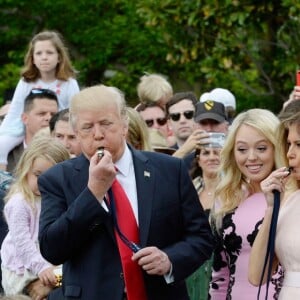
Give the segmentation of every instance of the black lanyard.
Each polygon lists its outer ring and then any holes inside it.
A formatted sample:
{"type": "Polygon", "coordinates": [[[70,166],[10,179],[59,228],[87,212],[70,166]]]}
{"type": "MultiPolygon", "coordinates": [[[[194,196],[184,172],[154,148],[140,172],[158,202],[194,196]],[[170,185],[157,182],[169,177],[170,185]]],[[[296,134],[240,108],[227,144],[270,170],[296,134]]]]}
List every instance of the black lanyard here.
{"type": "MultiPolygon", "coordinates": [[[[127,246],[135,253],[141,249],[142,248],[135,243],[129,240],[128,239],[121,231],[118,224],[117,219],[115,203],[115,201],[111,187],[108,191],[109,199],[109,206],[113,220],[113,223],[116,230],[120,238],[125,244],[127,246]]],[[[106,203],[107,205],[107,200],[106,203]]]]}
{"type": "Polygon", "coordinates": [[[267,264],[269,263],[267,276],[266,289],[265,299],[268,299],[268,293],[269,283],[271,279],[272,266],[273,258],[274,260],[275,248],[275,244],[276,230],[279,211],[280,205],[280,193],[276,190],[273,191],[274,195],[274,204],[269,234],[268,244],[263,269],[261,276],[258,293],[257,298],[259,300],[262,283],[263,279],[266,269],[267,264]]]}

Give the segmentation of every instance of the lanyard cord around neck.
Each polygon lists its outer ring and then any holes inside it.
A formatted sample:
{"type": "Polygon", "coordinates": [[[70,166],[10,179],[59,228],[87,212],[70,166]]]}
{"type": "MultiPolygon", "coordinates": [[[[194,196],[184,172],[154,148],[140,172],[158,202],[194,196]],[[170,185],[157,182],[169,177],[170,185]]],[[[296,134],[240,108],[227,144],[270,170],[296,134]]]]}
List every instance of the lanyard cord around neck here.
{"type": "Polygon", "coordinates": [[[110,208],[114,226],[121,240],[135,253],[141,249],[142,248],[133,242],[128,240],[128,239],[122,232],[119,227],[117,219],[116,209],[115,205],[115,201],[111,187],[108,191],[109,199],[109,206],[110,208]]]}
{"type": "Polygon", "coordinates": [[[276,230],[279,211],[280,205],[280,193],[276,190],[273,191],[274,197],[274,204],[269,234],[268,244],[263,269],[261,276],[258,293],[257,298],[257,300],[259,300],[262,283],[263,279],[266,269],[268,263],[269,263],[268,268],[266,288],[265,300],[269,299],[268,298],[268,291],[270,280],[271,280],[272,264],[274,258],[275,250],[275,244],[276,230]]]}

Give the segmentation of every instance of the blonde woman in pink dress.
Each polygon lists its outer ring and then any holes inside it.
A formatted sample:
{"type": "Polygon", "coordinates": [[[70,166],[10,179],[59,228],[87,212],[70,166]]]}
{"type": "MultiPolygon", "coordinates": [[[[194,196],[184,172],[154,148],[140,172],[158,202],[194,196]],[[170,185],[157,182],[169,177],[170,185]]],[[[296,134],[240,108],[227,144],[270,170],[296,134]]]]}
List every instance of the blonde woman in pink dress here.
{"type": "MultiPolygon", "coordinates": [[[[282,154],[286,159],[286,166],[291,166],[291,175],[285,166],[273,172],[260,184],[265,196],[267,207],[262,225],[251,252],[249,263],[249,281],[256,286],[259,285],[264,263],[264,253],[266,253],[268,239],[274,202],[273,190],[278,190],[281,194],[281,199],[275,241],[275,256],[272,265],[273,271],[279,264],[282,266],[284,273],[283,285],[279,295],[279,300],[296,299],[300,299],[300,236],[299,232],[300,222],[300,111],[292,114],[284,113],[281,116],[282,122],[279,133],[278,146],[280,147],[282,154]]],[[[262,281],[266,283],[266,271],[262,281]]]]}
{"type": "MultiPolygon", "coordinates": [[[[215,230],[217,245],[213,257],[213,268],[208,299],[221,300],[229,299],[236,300],[252,300],[256,299],[258,288],[251,285],[248,281],[248,266],[250,251],[267,207],[265,199],[259,184],[280,164],[277,160],[276,139],[276,130],[279,125],[279,119],[270,111],[263,109],[251,109],[240,114],[234,119],[221,152],[220,179],[215,191],[215,204],[211,214],[211,223],[215,230]]],[[[274,278],[270,288],[269,299],[275,299],[280,283],[278,279],[274,278]]]]}

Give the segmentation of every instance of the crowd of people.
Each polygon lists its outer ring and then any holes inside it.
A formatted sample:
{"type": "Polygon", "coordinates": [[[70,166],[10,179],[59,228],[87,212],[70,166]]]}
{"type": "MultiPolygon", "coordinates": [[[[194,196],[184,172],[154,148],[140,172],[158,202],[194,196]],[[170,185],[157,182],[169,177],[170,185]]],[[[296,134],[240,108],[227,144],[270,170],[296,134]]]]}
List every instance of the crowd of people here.
{"type": "Polygon", "coordinates": [[[33,37],[29,45],[20,79],[10,102],[1,109],[0,138],[0,197],[2,217],[0,221],[1,263],[1,299],[64,299],[157,300],[258,299],[265,289],[265,299],[298,299],[300,295],[300,263],[297,255],[300,245],[297,238],[298,200],[300,181],[300,87],[296,86],[278,116],[266,109],[249,109],[238,113],[235,95],[226,88],[215,88],[202,94],[199,99],[193,91],[175,92],[169,81],[161,74],[144,74],[137,85],[138,105],[129,108],[122,90],[102,84],[80,89],[67,49],[59,32],[43,31],[33,37]],[[278,222],[273,217],[276,213],[275,194],[279,195],[280,204],[278,222]],[[269,255],[269,241],[276,245],[270,259],[269,255]],[[275,236],[270,233],[275,226],[275,236]]]}

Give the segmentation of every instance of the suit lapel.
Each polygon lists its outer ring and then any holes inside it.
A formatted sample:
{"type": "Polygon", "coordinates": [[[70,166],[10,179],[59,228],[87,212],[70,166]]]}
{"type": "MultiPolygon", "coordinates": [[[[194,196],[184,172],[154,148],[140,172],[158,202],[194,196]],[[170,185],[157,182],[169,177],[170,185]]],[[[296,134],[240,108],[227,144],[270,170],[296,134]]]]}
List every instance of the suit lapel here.
{"type": "Polygon", "coordinates": [[[139,216],[139,227],[140,243],[142,247],[146,245],[150,224],[154,189],[155,179],[155,172],[154,168],[147,163],[148,159],[140,152],[132,150],[133,156],[133,160],[135,171],[136,182],[137,188],[138,210],[139,216]]]}

